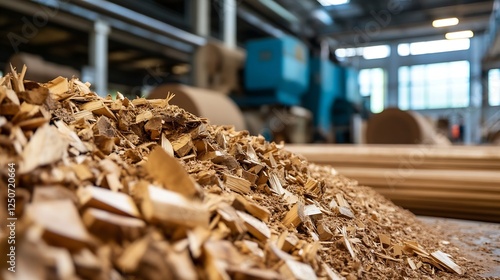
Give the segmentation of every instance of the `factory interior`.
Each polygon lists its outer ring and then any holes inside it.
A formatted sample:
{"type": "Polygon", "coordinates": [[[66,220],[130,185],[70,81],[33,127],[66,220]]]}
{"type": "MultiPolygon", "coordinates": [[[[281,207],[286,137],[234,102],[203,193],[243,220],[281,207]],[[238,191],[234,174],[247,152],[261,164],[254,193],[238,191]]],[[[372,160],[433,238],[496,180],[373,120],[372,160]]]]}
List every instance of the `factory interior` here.
{"type": "Polygon", "coordinates": [[[0,234],[2,261],[0,279],[488,279],[500,276],[500,0],[54,0],[0,1],[0,195],[2,225],[16,224],[0,234]]]}

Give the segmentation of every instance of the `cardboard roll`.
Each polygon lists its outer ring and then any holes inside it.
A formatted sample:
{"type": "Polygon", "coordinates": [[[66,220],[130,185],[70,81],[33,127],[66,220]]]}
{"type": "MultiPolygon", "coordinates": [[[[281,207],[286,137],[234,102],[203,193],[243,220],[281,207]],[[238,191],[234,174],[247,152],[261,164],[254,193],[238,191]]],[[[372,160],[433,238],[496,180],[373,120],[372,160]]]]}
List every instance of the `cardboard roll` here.
{"type": "Polygon", "coordinates": [[[6,66],[5,73],[10,73],[10,67],[9,63],[19,71],[22,69],[23,65],[25,65],[30,69],[26,73],[25,79],[29,80],[38,81],[38,82],[51,80],[59,76],[70,77],[74,76],[76,77],[80,77],[80,72],[77,70],[67,66],[60,65],[45,61],[41,56],[25,53],[19,53],[13,55],[10,59],[6,66]]]}
{"type": "Polygon", "coordinates": [[[366,136],[367,144],[422,144],[445,145],[449,145],[451,144],[447,138],[437,133],[429,121],[428,121],[421,115],[415,112],[409,111],[405,111],[395,108],[388,108],[382,112],[373,116],[368,122],[366,136]]]}
{"type": "Polygon", "coordinates": [[[226,48],[223,44],[216,42],[210,42],[196,50],[196,84],[198,87],[211,89],[227,95],[233,91],[240,92],[241,88],[238,73],[243,68],[245,59],[245,54],[244,50],[226,48]]]}
{"type": "Polygon", "coordinates": [[[147,98],[152,99],[161,99],[166,97],[169,92],[174,93],[175,96],[170,103],[178,106],[195,115],[209,119],[211,124],[220,125],[233,125],[238,130],[245,130],[246,128],[245,122],[242,114],[236,104],[228,97],[218,92],[211,90],[192,87],[180,84],[164,84],[152,90],[147,98]]]}

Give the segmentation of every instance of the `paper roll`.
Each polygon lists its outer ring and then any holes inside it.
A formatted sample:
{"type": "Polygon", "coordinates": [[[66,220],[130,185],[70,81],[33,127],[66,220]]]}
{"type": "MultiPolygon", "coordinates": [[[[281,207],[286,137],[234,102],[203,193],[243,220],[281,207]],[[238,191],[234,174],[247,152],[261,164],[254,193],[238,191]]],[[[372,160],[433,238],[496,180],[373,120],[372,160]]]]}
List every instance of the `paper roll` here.
{"type": "Polygon", "coordinates": [[[9,63],[19,71],[22,69],[23,65],[26,65],[29,69],[26,73],[25,79],[39,82],[51,80],[59,76],[68,77],[74,76],[79,77],[80,73],[79,71],[70,67],[56,64],[46,61],[40,56],[24,53],[19,53],[12,56],[7,64],[6,69],[6,73],[10,73],[10,67],[9,63]]]}
{"type": "Polygon", "coordinates": [[[245,130],[246,128],[245,122],[242,113],[234,102],[228,97],[218,92],[211,90],[192,87],[180,84],[164,84],[152,90],[148,96],[149,99],[158,99],[165,98],[168,92],[174,93],[175,96],[170,103],[178,106],[195,115],[209,119],[211,124],[220,125],[234,125],[237,130],[245,130]]]}
{"type": "Polygon", "coordinates": [[[415,112],[409,111],[405,111],[395,108],[388,108],[382,112],[373,116],[368,122],[366,136],[367,144],[423,144],[446,145],[450,145],[449,140],[437,133],[429,122],[421,115],[415,112]]]}
{"type": "Polygon", "coordinates": [[[245,51],[238,49],[231,49],[218,42],[210,42],[196,50],[196,85],[198,87],[210,89],[220,92],[227,95],[234,91],[239,92],[241,91],[240,83],[238,73],[244,67],[245,55],[245,51]]]}

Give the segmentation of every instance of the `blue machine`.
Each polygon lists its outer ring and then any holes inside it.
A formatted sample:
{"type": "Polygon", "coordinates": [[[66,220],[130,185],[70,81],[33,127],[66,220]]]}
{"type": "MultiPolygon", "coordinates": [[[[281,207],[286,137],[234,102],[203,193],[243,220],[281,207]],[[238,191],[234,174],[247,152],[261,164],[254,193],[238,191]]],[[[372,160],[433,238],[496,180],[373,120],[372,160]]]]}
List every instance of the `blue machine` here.
{"type": "Polygon", "coordinates": [[[333,64],[330,60],[317,57],[313,57],[310,62],[311,76],[311,84],[308,92],[303,98],[303,105],[313,113],[314,125],[323,135],[327,135],[331,129],[332,123],[332,107],[335,99],[342,98],[345,94],[346,89],[345,74],[345,68],[333,64]]]}
{"type": "Polygon", "coordinates": [[[306,46],[302,42],[295,38],[291,37],[284,37],[280,38],[270,38],[252,41],[246,45],[247,55],[245,65],[244,81],[245,87],[245,96],[235,96],[234,99],[240,106],[256,106],[273,104],[290,106],[299,105],[301,102],[301,96],[305,93],[309,86],[309,52],[306,46]]]}

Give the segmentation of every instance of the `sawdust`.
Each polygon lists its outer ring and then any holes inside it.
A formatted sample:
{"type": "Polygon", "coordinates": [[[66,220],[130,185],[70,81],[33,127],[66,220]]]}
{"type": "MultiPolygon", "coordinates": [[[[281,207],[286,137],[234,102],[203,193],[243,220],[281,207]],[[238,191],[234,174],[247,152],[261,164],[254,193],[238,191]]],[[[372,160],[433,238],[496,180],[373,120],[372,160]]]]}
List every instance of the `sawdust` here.
{"type": "MultiPolygon", "coordinates": [[[[13,72],[0,80],[0,166],[14,163],[17,167],[16,179],[17,255],[19,273],[33,279],[298,279],[479,279],[477,265],[464,258],[455,246],[442,247],[440,233],[418,221],[411,213],[396,206],[374,191],[338,174],[333,168],[313,165],[283,148],[283,144],[267,143],[262,136],[251,136],[245,131],[235,131],[232,127],[212,126],[209,122],[168,103],[171,96],[163,100],[127,99],[119,94],[117,99],[98,97],[80,80],[60,78],[39,86],[31,82],[27,91],[23,85],[23,75],[13,72]],[[41,101],[37,94],[49,88],[50,94],[41,101]],[[450,254],[455,263],[442,254],[439,250],[450,254]]],[[[3,196],[7,196],[7,167],[0,171],[3,196]]],[[[0,218],[6,222],[6,199],[2,199],[0,218]]],[[[8,234],[2,230],[0,246],[6,246],[8,234]]],[[[14,279],[3,266],[3,279],[14,279]]]]}

